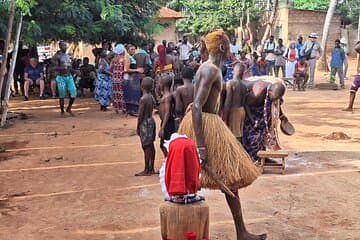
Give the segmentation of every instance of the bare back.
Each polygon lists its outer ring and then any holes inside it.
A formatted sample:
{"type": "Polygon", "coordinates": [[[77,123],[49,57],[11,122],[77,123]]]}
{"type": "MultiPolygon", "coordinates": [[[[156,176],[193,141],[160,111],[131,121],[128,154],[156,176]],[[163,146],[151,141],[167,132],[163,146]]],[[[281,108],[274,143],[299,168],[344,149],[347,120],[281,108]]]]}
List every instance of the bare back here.
{"type": "Polygon", "coordinates": [[[245,102],[245,98],[247,93],[247,89],[242,80],[238,81],[240,80],[233,79],[227,83],[227,96],[228,94],[231,99],[229,99],[231,102],[230,108],[239,108],[244,106],[245,102]]]}
{"type": "Polygon", "coordinates": [[[187,108],[194,100],[194,86],[190,83],[185,83],[185,84],[181,86],[176,89],[176,111],[179,115],[184,116],[185,112],[187,108]]]}

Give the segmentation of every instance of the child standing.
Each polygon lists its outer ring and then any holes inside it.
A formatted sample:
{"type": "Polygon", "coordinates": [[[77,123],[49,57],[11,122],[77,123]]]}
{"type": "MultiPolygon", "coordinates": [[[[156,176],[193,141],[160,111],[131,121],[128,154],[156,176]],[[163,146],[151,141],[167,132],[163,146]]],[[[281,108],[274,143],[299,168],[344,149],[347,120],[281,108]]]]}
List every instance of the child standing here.
{"type": "Polygon", "coordinates": [[[144,152],[145,166],[144,170],[141,172],[134,175],[136,176],[148,176],[155,173],[154,169],[155,151],[154,143],[155,139],[156,131],[156,127],[155,122],[152,116],[153,110],[153,105],[154,101],[151,93],[153,86],[153,79],[149,77],[145,77],[142,81],[141,87],[142,89],[143,95],[140,100],[139,105],[139,110],[137,126],[137,133],[140,137],[141,144],[144,152]]]}

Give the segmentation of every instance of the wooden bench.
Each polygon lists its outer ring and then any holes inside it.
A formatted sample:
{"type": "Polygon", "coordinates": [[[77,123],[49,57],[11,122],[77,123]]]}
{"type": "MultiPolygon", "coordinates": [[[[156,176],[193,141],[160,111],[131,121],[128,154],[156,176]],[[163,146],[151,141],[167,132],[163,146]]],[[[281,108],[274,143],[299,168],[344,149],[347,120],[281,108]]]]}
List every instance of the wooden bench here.
{"type": "Polygon", "coordinates": [[[274,167],[279,168],[280,166],[282,170],[282,174],[285,174],[285,159],[288,155],[288,153],[284,151],[259,151],[258,154],[257,154],[260,159],[261,162],[260,163],[261,172],[265,171],[264,170],[264,167],[274,167]],[[265,163],[265,159],[268,158],[281,158],[283,162],[279,163],[265,163]]]}

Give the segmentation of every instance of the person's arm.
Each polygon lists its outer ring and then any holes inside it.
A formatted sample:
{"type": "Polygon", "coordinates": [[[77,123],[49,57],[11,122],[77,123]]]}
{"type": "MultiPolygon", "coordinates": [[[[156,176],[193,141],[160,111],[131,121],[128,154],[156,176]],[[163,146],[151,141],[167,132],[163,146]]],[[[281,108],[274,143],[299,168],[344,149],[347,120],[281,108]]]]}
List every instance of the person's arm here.
{"type": "Polygon", "coordinates": [[[208,66],[203,68],[198,80],[199,84],[192,108],[192,121],[195,134],[196,142],[201,160],[203,165],[205,165],[208,159],[207,154],[207,149],[206,151],[202,122],[202,109],[205,103],[207,102],[213,82],[216,80],[220,73],[215,69],[211,68],[208,66]]]}
{"type": "Polygon", "coordinates": [[[321,45],[319,43],[319,50],[318,48],[319,54],[318,58],[320,58],[322,56],[323,52],[321,45]]]}
{"type": "Polygon", "coordinates": [[[303,56],[305,55],[305,48],[306,50],[307,43],[305,43],[300,50],[300,55],[303,56]]]}
{"type": "Polygon", "coordinates": [[[144,116],[145,106],[143,98],[141,98],[139,102],[139,110],[137,122],[137,135],[140,135],[140,125],[144,120],[144,116]]]}
{"type": "Polygon", "coordinates": [[[165,99],[164,104],[165,113],[162,120],[162,125],[161,123],[159,134],[159,138],[163,138],[164,134],[164,131],[166,126],[168,122],[170,117],[171,97],[172,96],[169,96],[165,99]]]}
{"type": "Polygon", "coordinates": [[[229,81],[226,85],[226,96],[223,109],[223,120],[228,126],[229,122],[229,119],[230,111],[232,103],[233,94],[232,89],[232,81],[229,81]]]}
{"type": "Polygon", "coordinates": [[[40,78],[36,80],[44,80],[44,75],[41,71],[40,76],[40,78]]]}
{"type": "Polygon", "coordinates": [[[24,80],[28,81],[32,80],[30,78],[29,80],[28,73],[25,68],[24,79],[24,80]]]}
{"type": "Polygon", "coordinates": [[[184,109],[183,103],[181,98],[181,94],[177,91],[174,92],[175,98],[175,108],[176,116],[177,118],[181,118],[184,112],[183,107],[184,109]]]}

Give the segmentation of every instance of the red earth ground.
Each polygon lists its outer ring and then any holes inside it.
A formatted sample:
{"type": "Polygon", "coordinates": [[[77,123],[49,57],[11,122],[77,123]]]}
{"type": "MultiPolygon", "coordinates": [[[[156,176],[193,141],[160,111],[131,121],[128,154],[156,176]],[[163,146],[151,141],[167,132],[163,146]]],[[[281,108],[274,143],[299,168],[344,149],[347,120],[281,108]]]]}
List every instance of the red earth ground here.
{"type": "MultiPolygon", "coordinates": [[[[0,240],[45,240],[82,239],[91,240],[138,239],[151,240],[160,239],[159,206],[163,201],[158,176],[134,177],[134,173],[143,169],[143,157],[138,138],[135,133],[136,118],[116,115],[112,112],[102,113],[93,99],[76,100],[74,107],[75,117],[60,118],[56,100],[33,100],[26,102],[12,98],[10,111],[29,113],[30,118],[26,120],[15,120],[10,128],[0,130],[0,147],[6,152],[0,153],[0,240]]],[[[275,171],[267,171],[250,186],[240,191],[244,215],[249,231],[256,233],[268,232],[268,239],[282,240],[327,239],[360,239],[360,97],[356,100],[354,113],[342,112],[348,101],[348,90],[330,91],[309,90],[305,92],[294,92],[290,90],[286,93],[284,109],[297,131],[292,137],[280,135],[282,147],[291,153],[287,162],[286,174],[282,175],[275,171]],[[351,138],[343,140],[333,140],[332,132],[342,132],[351,138]]],[[[210,207],[210,239],[235,240],[235,232],[230,212],[221,191],[202,190],[210,207]]],[[[157,147],[156,167],[161,166],[162,156],[159,147],[157,147]]],[[[346,81],[346,88],[350,87],[351,81],[346,81]]],[[[318,75],[320,82],[323,77],[318,75]]]]}

